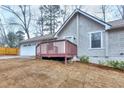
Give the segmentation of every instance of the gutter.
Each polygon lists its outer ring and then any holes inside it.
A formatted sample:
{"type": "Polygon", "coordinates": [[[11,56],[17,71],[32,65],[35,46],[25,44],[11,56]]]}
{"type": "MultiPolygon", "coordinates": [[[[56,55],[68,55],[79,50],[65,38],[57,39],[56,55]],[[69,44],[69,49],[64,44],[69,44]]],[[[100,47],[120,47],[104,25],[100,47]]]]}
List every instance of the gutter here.
{"type": "Polygon", "coordinates": [[[108,31],[119,29],[124,29],[124,27],[114,27],[109,29],[105,30],[108,31]]]}

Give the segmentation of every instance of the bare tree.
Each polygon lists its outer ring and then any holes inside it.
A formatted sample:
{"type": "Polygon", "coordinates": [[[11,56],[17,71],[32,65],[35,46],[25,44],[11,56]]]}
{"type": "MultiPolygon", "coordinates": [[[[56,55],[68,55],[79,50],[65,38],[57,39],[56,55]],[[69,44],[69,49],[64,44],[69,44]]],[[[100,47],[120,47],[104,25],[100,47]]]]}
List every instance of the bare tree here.
{"type": "Polygon", "coordinates": [[[106,21],[106,5],[102,5],[101,7],[103,18],[104,21],[106,21]]]}
{"type": "Polygon", "coordinates": [[[7,41],[7,37],[3,24],[1,18],[0,21],[0,42],[3,46],[4,45],[9,41],[7,41]]]}
{"type": "Polygon", "coordinates": [[[97,14],[100,14],[100,19],[102,19],[103,21],[107,21],[107,13],[108,13],[109,7],[108,5],[100,5],[100,6],[97,6],[98,9],[96,9],[95,14],[96,14],[95,16],[98,17],[98,15],[97,14]],[[96,15],[97,15],[97,16],[96,15]]]}
{"type": "Polygon", "coordinates": [[[66,20],[69,15],[69,9],[70,11],[69,5],[65,5],[64,4],[63,9],[60,13],[60,15],[62,18],[62,23],[66,20]]]}
{"type": "Polygon", "coordinates": [[[121,6],[117,6],[117,7],[122,19],[124,19],[124,5],[119,5],[121,6]]]}
{"type": "Polygon", "coordinates": [[[24,30],[27,36],[27,38],[30,38],[29,28],[31,20],[31,11],[30,6],[25,5],[21,5],[17,6],[20,10],[20,14],[23,16],[20,16],[18,12],[13,9],[9,6],[6,6],[2,5],[1,7],[2,9],[7,11],[13,14],[14,16],[15,14],[15,18],[16,17],[21,21],[19,22],[13,23],[16,25],[20,25],[24,30]]]}
{"type": "Polygon", "coordinates": [[[70,5],[72,6],[68,5],[64,5],[63,7],[63,11],[61,12],[62,18],[63,23],[71,13],[76,9],[81,9],[82,7],[82,5],[70,5]]]}

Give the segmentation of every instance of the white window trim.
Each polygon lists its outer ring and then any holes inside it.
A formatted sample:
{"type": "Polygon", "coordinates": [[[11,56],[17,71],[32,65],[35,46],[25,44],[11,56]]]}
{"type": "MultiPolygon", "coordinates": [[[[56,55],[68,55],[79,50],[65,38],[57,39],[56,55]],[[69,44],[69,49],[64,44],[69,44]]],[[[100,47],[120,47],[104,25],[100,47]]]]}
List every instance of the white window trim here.
{"type": "Polygon", "coordinates": [[[89,34],[89,43],[90,41],[89,49],[104,49],[103,44],[103,31],[95,31],[87,33],[89,34]],[[97,33],[100,32],[101,34],[101,47],[99,48],[92,48],[91,45],[91,34],[96,33],[97,33]]]}

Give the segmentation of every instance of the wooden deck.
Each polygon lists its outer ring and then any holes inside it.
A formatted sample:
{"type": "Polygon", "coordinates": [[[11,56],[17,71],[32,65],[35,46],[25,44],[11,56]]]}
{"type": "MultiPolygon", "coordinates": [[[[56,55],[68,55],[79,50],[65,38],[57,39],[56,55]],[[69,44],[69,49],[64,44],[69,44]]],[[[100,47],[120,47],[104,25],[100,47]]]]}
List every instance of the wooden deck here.
{"type": "Polygon", "coordinates": [[[76,55],[77,55],[77,46],[71,42],[67,40],[53,40],[55,41],[43,42],[41,43],[36,46],[36,56],[37,58],[46,57],[50,57],[48,58],[53,57],[64,57],[65,59],[65,63],[67,63],[67,58],[70,58],[76,55]]]}

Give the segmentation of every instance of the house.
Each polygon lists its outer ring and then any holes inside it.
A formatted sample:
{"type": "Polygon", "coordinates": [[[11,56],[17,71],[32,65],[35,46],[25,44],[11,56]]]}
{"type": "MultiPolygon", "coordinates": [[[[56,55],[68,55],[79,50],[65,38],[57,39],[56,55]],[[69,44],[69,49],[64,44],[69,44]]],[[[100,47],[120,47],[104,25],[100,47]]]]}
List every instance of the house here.
{"type": "MultiPolygon", "coordinates": [[[[55,33],[51,39],[43,40],[42,39],[38,40],[38,44],[36,45],[35,43],[36,49],[36,56],[39,57],[65,57],[65,59],[75,56],[75,55],[79,57],[84,56],[89,56],[95,63],[97,58],[97,63],[99,59],[100,60],[110,59],[117,58],[123,59],[124,55],[124,21],[122,20],[118,20],[111,22],[105,22],[93,16],[78,9],[77,8],[63,24],[57,32],[55,33]]],[[[26,47],[28,48],[24,48],[24,46],[24,45],[30,43],[28,42],[24,43],[21,44],[22,47],[20,47],[20,53],[25,54],[24,50],[25,51],[32,51],[33,49],[31,48],[28,50],[29,46],[26,47]]],[[[34,48],[34,52],[35,50],[35,46],[34,48]]],[[[35,55],[35,52],[34,53],[33,55],[35,55]]]]}
{"type": "Polygon", "coordinates": [[[105,31],[108,33],[108,40],[106,41],[108,44],[108,48],[107,48],[109,59],[112,58],[110,59],[114,59],[118,60],[116,59],[124,60],[124,20],[120,19],[121,20],[117,20],[109,22],[110,25],[111,23],[112,27],[109,29],[105,31]]]}

